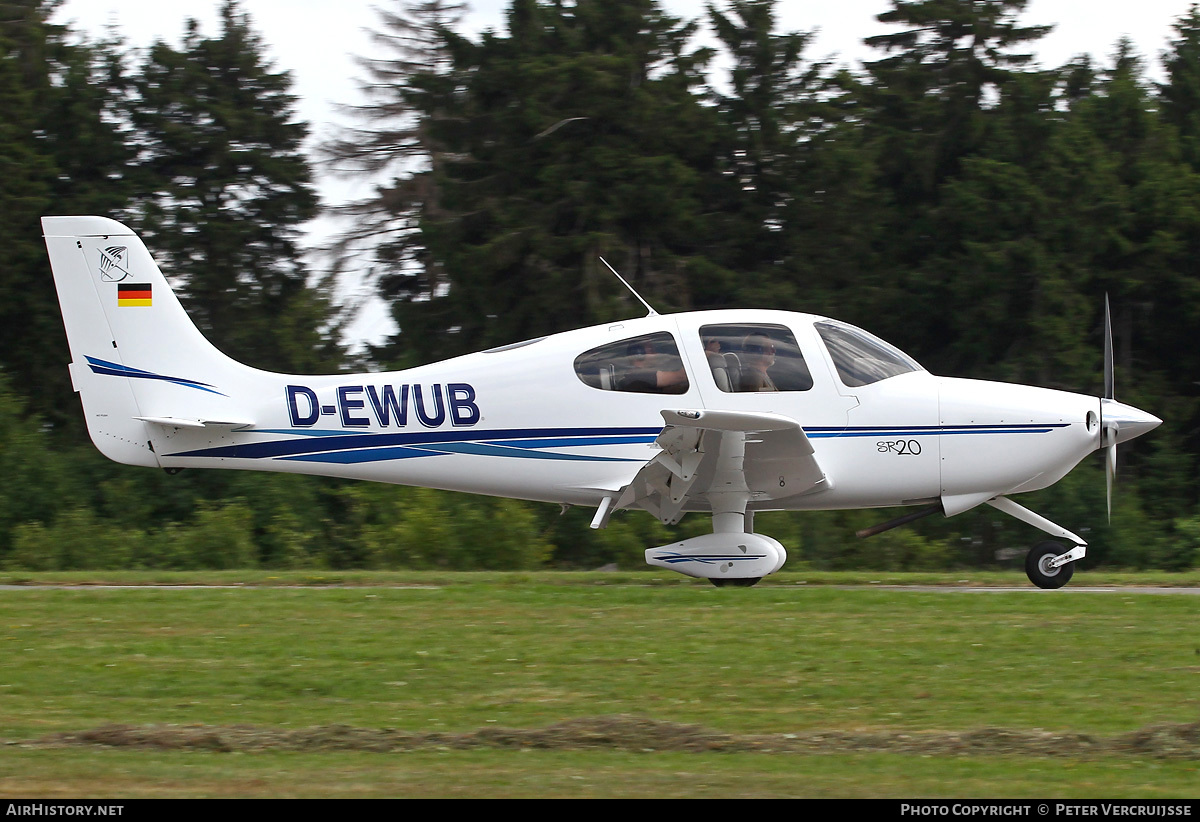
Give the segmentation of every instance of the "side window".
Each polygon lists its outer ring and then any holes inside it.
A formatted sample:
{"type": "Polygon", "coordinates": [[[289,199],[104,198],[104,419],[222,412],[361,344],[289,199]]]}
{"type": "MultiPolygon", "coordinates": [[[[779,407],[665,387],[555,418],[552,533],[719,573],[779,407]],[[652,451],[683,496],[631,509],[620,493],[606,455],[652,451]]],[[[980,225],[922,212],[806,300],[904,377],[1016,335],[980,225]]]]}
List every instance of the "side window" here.
{"type": "Polygon", "coordinates": [[[791,330],[782,325],[764,324],[723,324],[702,326],[700,335],[714,379],[719,389],[726,392],[805,391],[812,388],[813,380],[791,330]]]}
{"type": "Polygon", "coordinates": [[[858,328],[839,323],[817,322],[815,326],[831,356],[840,379],[848,387],[862,387],[901,374],[920,370],[920,366],[909,357],[889,344],[858,328]]]}
{"type": "Polygon", "coordinates": [[[581,381],[594,388],[605,390],[645,393],[680,394],[688,392],[689,384],[675,340],[668,332],[659,332],[628,339],[589,350],[576,358],[574,364],[575,371],[581,381]]]}

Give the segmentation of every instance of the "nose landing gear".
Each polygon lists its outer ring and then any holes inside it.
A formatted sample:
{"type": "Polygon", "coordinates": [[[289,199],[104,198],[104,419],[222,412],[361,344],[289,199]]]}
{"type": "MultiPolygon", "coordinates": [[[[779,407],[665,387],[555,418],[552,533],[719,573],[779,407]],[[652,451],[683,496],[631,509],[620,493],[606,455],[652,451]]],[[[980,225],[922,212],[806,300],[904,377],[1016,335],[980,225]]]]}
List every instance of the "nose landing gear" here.
{"type": "Polygon", "coordinates": [[[1055,541],[1043,541],[1031,548],[1026,557],[1025,568],[1028,577],[1033,584],[1042,589],[1058,589],[1067,584],[1073,575],[1074,567],[1073,552],[1064,545],[1055,541]]]}

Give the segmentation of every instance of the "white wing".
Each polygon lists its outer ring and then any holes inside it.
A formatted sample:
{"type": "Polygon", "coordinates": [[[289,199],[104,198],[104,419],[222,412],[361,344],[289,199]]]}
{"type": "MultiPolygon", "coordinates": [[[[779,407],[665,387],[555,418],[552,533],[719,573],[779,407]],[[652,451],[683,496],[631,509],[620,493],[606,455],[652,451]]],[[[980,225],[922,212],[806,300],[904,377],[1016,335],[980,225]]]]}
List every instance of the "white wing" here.
{"type": "Polygon", "coordinates": [[[606,500],[598,512],[592,527],[603,527],[611,510],[635,507],[648,510],[664,523],[672,524],[678,521],[686,510],[708,510],[710,494],[744,494],[750,505],[830,488],[829,482],[814,457],[812,446],[797,420],[779,414],[709,410],[662,410],[665,427],[656,442],[663,450],[646,463],[612,501],[606,500]]]}

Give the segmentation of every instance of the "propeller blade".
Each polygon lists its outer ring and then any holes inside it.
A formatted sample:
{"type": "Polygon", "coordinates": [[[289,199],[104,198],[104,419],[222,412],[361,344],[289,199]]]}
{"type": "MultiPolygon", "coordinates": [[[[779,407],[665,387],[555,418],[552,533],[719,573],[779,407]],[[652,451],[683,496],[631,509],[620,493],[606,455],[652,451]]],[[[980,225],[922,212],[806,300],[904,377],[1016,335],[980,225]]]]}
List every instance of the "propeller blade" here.
{"type": "MultiPolygon", "coordinates": [[[[1105,402],[1101,401],[1101,444],[1106,446],[1105,451],[1106,496],[1108,521],[1111,525],[1112,497],[1117,465],[1116,439],[1117,431],[1106,424],[1103,418],[1105,402]]],[[[1104,399],[1115,400],[1115,376],[1110,304],[1107,292],[1105,298],[1104,331],[1104,399]]]]}
{"type": "Polygon", "coordinates": [[[1114,359],[1110,309],[1108,296],[1106,293],[1105,300],[1104,339],[1104,398],[1115,399],[1114,359]]]}
{"type": "Polygon", "coordinates": [[[1111,445],[1105,449],[1106,465],[1106,489],[1108,521],[1111,525],[1112,501],[1113,487],[1115,479],[1117,463],[1117,449],[1116,445],[1111,445]]]}

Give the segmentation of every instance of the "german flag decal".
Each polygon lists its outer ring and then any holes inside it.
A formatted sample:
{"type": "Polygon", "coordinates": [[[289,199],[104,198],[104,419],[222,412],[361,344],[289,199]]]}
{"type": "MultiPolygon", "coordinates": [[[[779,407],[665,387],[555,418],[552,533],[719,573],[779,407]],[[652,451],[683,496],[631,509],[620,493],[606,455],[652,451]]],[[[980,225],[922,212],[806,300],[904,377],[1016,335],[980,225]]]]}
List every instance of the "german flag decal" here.
{"type": "Polygon", "coordinates": [[[142,284],[132,283],[118,283],[117,303],[119,307],[152,306],[152,295],[151,284],[147,283],[142,284]]]}

